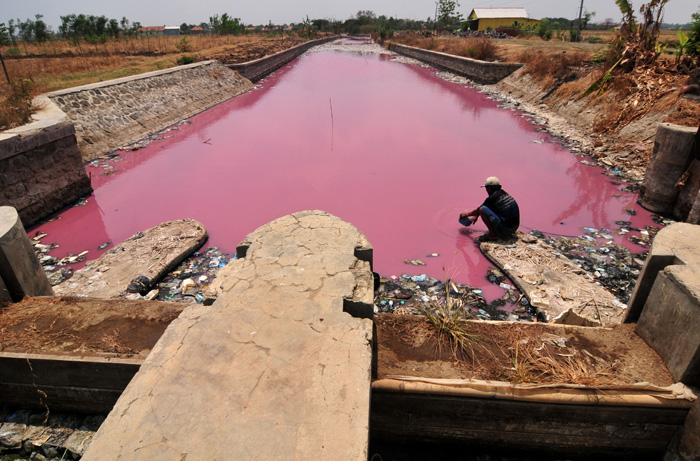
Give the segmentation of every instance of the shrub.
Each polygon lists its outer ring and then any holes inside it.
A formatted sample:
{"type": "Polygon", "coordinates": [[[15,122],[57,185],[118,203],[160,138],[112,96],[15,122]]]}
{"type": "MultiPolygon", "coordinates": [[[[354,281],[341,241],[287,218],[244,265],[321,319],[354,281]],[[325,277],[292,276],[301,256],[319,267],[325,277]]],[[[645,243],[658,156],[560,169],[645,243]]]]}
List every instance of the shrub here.
{"type": "Polygon", "coordinates": [[[6,100],[0,100],[0,130],[4,130],[25,124],[30,120],[32,106],[31,105],[32,98],[30,81],[22,80],[18,83],[9,84],[9,91],[5,93],[6,100]]]}
{"type": "Polygon", "coordinates": [[[195,56],[190,56],[184,55],[179,58],[176,61],[178,65],[182,65],[194,63],[198,61],[197,57],[195,56]]]}
{"type": "Polygon", "coordinates": [[[553,32],[550,26],[548,18],[544,18],[536,25],[536,32],[539,37],[546,41],[550,40],[552,36],[553,32]]]}

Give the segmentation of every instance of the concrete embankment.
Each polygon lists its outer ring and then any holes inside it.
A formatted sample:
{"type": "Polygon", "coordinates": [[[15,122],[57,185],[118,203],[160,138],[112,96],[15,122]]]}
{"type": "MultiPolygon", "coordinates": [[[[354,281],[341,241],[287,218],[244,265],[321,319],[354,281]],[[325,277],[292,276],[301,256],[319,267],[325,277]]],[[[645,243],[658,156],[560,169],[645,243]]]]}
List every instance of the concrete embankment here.
{"type": "Polygon", "coordinates": [[[263,58],[243,63],[227,65],[231,69],[237,71],[244,77],[254,82],[257,81],[301,55],[312,47],[338,39],[336,36],[322,39],[311,41],[302,44],[263,58]]]}
{"type": "Polygon", "coordinates": [[[488,84],[492,84],[498,82],[523,66],[519,63],[510,63],[490,62],[473,59],[436,52],[394,43],[389,43],[389,49],[401,55],[420,60],[434,66],[462,75],[479,83],[488,84]]]}
{"type": "Polygon", "coordinates": [[[75,124],[80,150],[84,159],[89,160],[105,153],[118,149],[231,98],[252,89],[252,83],[216,61],[207,61],[198,63],[62,90],[47,95],[68,117],[75,124]]]}
{"type": "Polygon", "coordinates": [[[0,204],[14,207],[18,212],[23,224],[27,226],[52,213],[92,191],[89,179],[83,167],[80,151],[77,144],[74,126],[62,111],[46,97],[39,97],[35,102],[41,109],[32,116],[33,122],[23,126],[0,133],[0,204]]]}

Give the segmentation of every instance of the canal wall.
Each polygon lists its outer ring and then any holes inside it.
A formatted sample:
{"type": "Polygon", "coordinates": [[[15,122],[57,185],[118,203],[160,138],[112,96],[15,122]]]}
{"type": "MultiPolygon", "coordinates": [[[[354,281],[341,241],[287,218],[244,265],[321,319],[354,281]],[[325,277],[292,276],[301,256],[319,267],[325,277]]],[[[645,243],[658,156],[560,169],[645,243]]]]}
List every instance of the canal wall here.
{"type": "Polygon", "coordinates": [[[268,75],[277,69],[301,55],[309,49],[315,46],[323,44],[337,39],[338,37],[335,36],[307,42],[277,53],[272,55],[248,62],[228,65],[229,68],[238,72],[244,77],[254,82],[268,75]]]}
{"type": "Polygon", "coordinates": [[[52,92],[47,95],[67,116],[74,123],[80,149],[84,160],[90,160],[103,154],[116,150],[251,89],[253,85],[250,81],[216,61],[206,61],[197,63],[52,92]]]}
{"type": "Polygon", "coordinates": [[[68,118],[49,98],[39,97],[33,102],[41,109],[32,116],[34,122],[0,133],[0,206],[10,206],[16,209],[24,226],[28,226],[92,191],[89,179],[84,170],[80,151],[78,147],[74,125],[68,118]]]}
{"type": "Polygon", "coordinates": [[[503,63],[482,61],[474,59],[446,54],[439,52],[431,51],[394,43],[389,43],[389,50],[408,57],[422,61],[439,68],[462,75],[476,82],[484,84],[493,84],[498,82],[523,66],[523,64],[517,63],[503,63]]]}
{"type": "Polygon", "coordinates": [[[639,203],[649,210],[666,216],[671,215],[680,220],[695,224],[700,224],[700,167],[699,156],[700,150],[696,146],[698,129],[694,127],[687,127],[666,123],[660,123],[655,136],[653,149],[639,195],[639,203]]]}

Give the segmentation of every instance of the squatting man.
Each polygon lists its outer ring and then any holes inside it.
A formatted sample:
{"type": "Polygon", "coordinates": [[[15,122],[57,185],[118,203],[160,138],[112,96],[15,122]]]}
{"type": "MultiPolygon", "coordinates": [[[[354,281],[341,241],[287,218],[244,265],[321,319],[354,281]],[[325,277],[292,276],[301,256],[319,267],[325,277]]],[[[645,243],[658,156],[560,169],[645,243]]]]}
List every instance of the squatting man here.
{"type": "Polygon", "coordinates": [[[487,233],[478,238],[480,241],[489,240],[508,239],[513,237],[519,226],[520,220],[519,208],[517,203],[514,198],[503,189],[498,178],[494,176],[487,178],[483,186],[486,190],[488,196],[485,200],[482,205],[470,212],[464,212],[459,215],[459,222],[465,226],[469,226],[474,223],[481,217],[488,229],[487,233]]]}

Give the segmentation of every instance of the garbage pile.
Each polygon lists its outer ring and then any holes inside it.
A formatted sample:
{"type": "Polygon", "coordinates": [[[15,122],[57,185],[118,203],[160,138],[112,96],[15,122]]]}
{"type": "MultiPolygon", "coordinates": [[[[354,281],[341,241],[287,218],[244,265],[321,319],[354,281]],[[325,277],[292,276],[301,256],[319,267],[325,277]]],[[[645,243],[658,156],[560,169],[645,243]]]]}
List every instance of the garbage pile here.
{"type": "Polygon", "coordinates": [[[216,277],[220,268],[224,267],[232,258],[227,254],[220,251],[218,247],[211,247],[201,252],[196,252],[163,278],[157,287],[158,293],[156,299],[160,301],[168,301],[194,303],[204,303],[206,290],[216,277]]]}
{"type": "Polygon", "coordinates": [[[469,318],[488,320],[516,320],[533,321],[533,315],[528,303],[522,296],[518,296],[517,290],[504,282],[502,274],[498,284],[507,285],[506,292],[503,297],[488,303],[482,294],[482,290],[450,280],[445,282],[429,277],[425,274],[415,275],[404,274],[400,276],[380,277],[380,284],[375,293],[375,313],[393,313],[401,315],[422,315],[428,311],[434,311],[445,307],[463,309],[469,318]],[[515,305],[512,313],[499,309],[509,303],[515,305]]]}
{"type": "Polygon", "coordinates": [[[55,286],[68,279],[73,275],[73,269],[67,266],[71,264],[75,264],[84,261],[89,251],[86,250],[76,255],[70,254],[63,258],[59,259],[50,255],[49,252],[58,247],[57,243],[43,244],[42,241],[48,234],[37,231],[33,237],[30,237],[30,242],[37,257],[42,267],[46,273],[51,286],[55,286]]]}
{"type": "MultiPolygon", "coordinates": [[[[535,229],[530,234],[544,241],[557,249],[565,256],[592,275],[599,283],[613,293],[621,303],[627,304],[633,292],[638,277],[646,259],[654,237],[661,228],[654,226],[647,226],[643,229],[632,227],[631,221],[617,221],[616,225],[620,228],[613,230],[608,229],[584,228],[586,233],[577,237],[547,236],[535,229]],[[613,242],[613,235],[622,235],[629,241],[639,246],[642,251],[634,253],[627,248],[613,242]]],[[[675,221],[654,214],[652,218],[654,222],[662,226],[670,224],[675,221]]]]}

